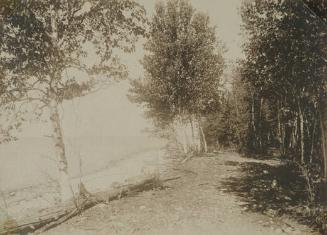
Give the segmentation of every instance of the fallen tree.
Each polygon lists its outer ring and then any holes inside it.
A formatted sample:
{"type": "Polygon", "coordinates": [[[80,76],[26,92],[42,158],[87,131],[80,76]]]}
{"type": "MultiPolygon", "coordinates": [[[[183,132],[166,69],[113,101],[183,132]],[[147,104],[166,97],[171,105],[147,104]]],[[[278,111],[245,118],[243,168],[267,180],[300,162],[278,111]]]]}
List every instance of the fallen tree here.
{"type": "Polygon", "coordinates": [[[30,217],[21,221],[17,221],[13,220],[7,221],[5,226],[0,229],[0,235],[9,234],[24,234],[30,232],[35,232],[35,234],[39,234],[57,226],[86,210],[98,204],[103,203],[107,204],[111,201],[135,194],[136,193],[157,188],[162,188],[164,182],[180,178],[179,176],[165,179],[161,179],[156,175],[148,175],[134,180],[130,179],[128,184],[123,185],[104,192],[98,192],[93,194],[87,191],[83,184],[80,184],[80,189],[79,196],[73,200],[58,208],[51,208],[41,215],[33,216],[30,217]]]}

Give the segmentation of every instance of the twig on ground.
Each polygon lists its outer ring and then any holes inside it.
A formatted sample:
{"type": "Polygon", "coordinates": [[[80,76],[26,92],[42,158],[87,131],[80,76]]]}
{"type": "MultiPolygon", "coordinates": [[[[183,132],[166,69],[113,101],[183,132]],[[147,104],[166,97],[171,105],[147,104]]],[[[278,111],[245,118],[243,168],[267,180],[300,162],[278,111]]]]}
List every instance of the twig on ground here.
{"type": "Polygon", "coordinates": [[[181,164],[183,164],[188,161],[192,158],[192,155],[190,155],[186,157],[181,161],[181,164]]]}

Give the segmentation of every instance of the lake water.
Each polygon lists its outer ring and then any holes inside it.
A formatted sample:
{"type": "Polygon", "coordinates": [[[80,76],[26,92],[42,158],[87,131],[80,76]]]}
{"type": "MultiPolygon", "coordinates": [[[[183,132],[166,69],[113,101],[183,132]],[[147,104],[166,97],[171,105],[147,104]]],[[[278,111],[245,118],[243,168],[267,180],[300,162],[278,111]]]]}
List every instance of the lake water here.
{"type": "MultiPolygon", "coordinates": [[[[90,137],[68,138],[65,139],[66,149],[72,188],[75,193],[78,193],[79,182],[83,182],[88,191],[92,193],[100,192],[109,190],[116,185],[126,184],[131,179],[148,176],[158,173],[164,172],[166,164],[165,155],[166,140],[153,137],[143,136],[90,137]]],[[[59,190],[57,182],[58,174],[57,162],[55,158],[53,144],[50,138],[30,137],[32,138],[22,138],[15,142],[0,145],[0,210],[3,209],[13,218],[21,223],[25,223],[29,219],[33,218],[37,220],[42,213],[46,213],[46,208],[55,208],[58,206],[59,190]]]]}
{"type": "MultiPolygon", "coordinates": [[[[14,142],[7,144],[0,145],[0,184],[1,190],[5,191],[25,187],[31,185],[42,183],[56,179],[57,175],[57,162],[54,153],[52,139],[44,137],[45,138],[24,138],[14,142]]],[[[126,136],[116,137],[94,137],[66,138],[65,142],[66,146],[66,150],[69,167],[69,172],[72,178],[82,174],[84,175],[109,167],[122,159],[128,158],[132,158],[140,152],[159,148],[164,146],[164,141],[153,137],[141,136],[126,136]]]]}

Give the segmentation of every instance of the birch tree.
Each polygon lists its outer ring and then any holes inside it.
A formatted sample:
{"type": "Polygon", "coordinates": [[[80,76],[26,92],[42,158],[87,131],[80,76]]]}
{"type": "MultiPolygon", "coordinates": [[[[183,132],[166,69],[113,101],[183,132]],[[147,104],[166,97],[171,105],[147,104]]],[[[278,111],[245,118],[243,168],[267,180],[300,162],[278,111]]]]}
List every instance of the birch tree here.
{"type": "Polygon", "coordinates": [[[145,77],[140,80],[135,80],[133,83],[132,95],[137,101],[145,104],[148,109],[148,114],[160,122],[167,124],[175,124],[175,130],[179,130],[185,153],[191,149],[199,151],[201,146],[204,151],[206,148],[206,142],[202,127],[201,119],[210,109],[214,109],[220,94],[219,89],[221,86],[221,76],[223,72],[224,64],[223,55],[223,48],[215,33],[215,27],[211,26],[209,17],[205,14],[196,11],[187,1],[181,0],[170,0],[165,4],[162,2],[156,5],[155,12],[150,25],[149,38],[145,45],[146,54],[142,62],[145,70],[145,77]],[[183,138],[189,136],[191,138],[183,138]]]}
{"type": "Polygon", "coordinates": [[[101,84],[106,84],[109,80],[125,78],[127,74],[125,66],[119,62],[119,52],[132,52],[138,37],[144,34],[145,13],[144,8],[132,0],[13,0],[11,1],[2,1],[0,7],[1,12],[0,39],[0,69],[5,74],[6,82],[10,83],[11,91],[17,102],[24,102],[37,104],[40,112],[48,115],[53,129],[53,142],[59,167],[61,196],[62,200],[67,200],[72,197],[72,190],[69,182],[68,167],[58,106],[65,100],[84,95],[101,84]]]}

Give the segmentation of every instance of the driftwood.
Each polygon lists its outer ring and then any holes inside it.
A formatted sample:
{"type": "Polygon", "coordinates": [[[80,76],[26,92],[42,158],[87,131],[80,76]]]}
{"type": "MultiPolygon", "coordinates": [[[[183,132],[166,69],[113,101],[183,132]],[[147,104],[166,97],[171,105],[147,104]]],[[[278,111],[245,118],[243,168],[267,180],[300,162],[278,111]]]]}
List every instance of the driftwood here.
{"type": "Polygon", "coordinates": [[[175,177],[168,179],[160,180],[155,176],[148,176],[136,181],[105,192],[100,192],[93,194],[89,193],[85,188],[83,184],[80,185],[80,191],[79,196],[69,203],[59,208],[49,210],[48,212],[42,215],[31,217],[23,221],[9,221],[4,228],[0,228],[0,235],[16,233],[21,234],[26,234],[29,232],[34,232],[38,234],[48,230],[62,223],[79,214],[85,210],[94,206],[100,203],[108,203],[113,200],[115,200],[140,192],[153,189],[154,188],[162,187],[162,183],[168,181],[177,179],[181,177],[175,177]]]}

